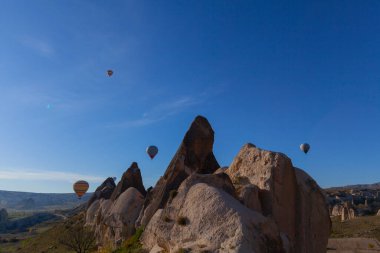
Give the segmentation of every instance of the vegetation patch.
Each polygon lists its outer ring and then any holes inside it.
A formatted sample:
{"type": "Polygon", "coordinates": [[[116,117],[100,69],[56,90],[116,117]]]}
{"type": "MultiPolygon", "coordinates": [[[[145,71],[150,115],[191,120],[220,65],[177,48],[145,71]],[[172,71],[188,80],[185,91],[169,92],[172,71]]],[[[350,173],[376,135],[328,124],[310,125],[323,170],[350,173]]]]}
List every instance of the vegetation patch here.
{"type": "Polygon", "coordinates": [[[124,245],[120,248],[114,251],[113,253],[147,253],[147,251],[143,249],[142,250],[142,245],[140,242],[140,238],[143,232],[143,228],[141,227],[137,229],[134,235],[124,242],[124,245]]]}
{"type": "Polygon", "coordinates": [[[367,216],[357,217],[353,219],[342,222],[340,220],[340,216],[332,217],[332,229],[330,237],[333,238],[347,238],[354,237],[375,238],[380,241],[380,216],[367,216]]]}

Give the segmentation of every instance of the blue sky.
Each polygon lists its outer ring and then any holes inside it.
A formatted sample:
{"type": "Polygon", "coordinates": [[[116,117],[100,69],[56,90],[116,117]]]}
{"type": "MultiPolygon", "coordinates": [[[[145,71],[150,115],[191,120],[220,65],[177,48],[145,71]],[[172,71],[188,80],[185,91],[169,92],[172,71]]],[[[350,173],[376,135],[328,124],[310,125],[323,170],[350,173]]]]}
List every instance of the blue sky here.
{"type": "Polygon", "coordinates": [[[50,1],[4,0],[0,12],[0,189],[41,192],[70,192],[72,183],[78,178],[90,181],[92,191],[107,176],[119,177],[133,160],[139,163],[146,188],[153,185],[166,168],[194,117],[199,114],[207,117],[215,130],[214,152],[221,165],[229,165],[243,144],[250,142],[264,149],[283,152],[291,158],[295,166],[305,169],[322,187],[380,181],[378,162],[380,141],[380,1],[141,1],[50,1]],[[161,151],[152,162],[144,151],[149,144],[157,145],[161,151]],[[305,156],[298,148],[303,141],[311,144],[311,152],[305,156]],[[110,78],[106,76],[106,69],[114,69],[114,75],[110,78]]]}

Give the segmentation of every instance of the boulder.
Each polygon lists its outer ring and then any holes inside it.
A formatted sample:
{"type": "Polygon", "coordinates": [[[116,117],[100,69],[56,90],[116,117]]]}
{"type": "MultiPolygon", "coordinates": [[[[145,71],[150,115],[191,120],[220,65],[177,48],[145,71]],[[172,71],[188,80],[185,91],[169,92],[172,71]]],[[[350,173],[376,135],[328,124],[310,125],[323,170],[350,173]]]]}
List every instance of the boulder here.
{"type": "Polygon", "coordinates": [[[215,175],[194,175],[185,180],[178,189],[178,194],[168,204],[164,209],[158,209],[148,224],[141,237],[141,241],[146,249],[151,250],[158,247],[166,250],[166,252],[177,252],[181,249],[187,250],[193,252],[255,252],[259,253],[264,252],[286,252],[283,246],[282,239],[275,223],[270,219],[242,205],[234,196],[227,192],[233,189],[228,180],[218,176],[224,174],[217,174],[215,175]]]}
{"type": "Polygon", "coordinates": [[[144,204],[143,208],[137,221],[135,226],[146,226],[151,218],[158,209],[162,209],[167,203],[170,196],[170,192],[178,189],[179,185],[190,175],[194,173],[205,174],[209,174],[215,172],[220,166],[216,160],[212,150],[214,141],[214,132],[206,118],[201,116],[197,116],[191,125],[174,157],[171,161],[163,177],[159,179],[156,185],[149,193],[144,204]]]}
{"type": "Polygon", "coordinates": [[[133,187],[136,189],[144,196],[146,195],[146,191],[142,181],[141,172],[136,162],[133,162],[131,165],[123,175],[120,181],[113,192],[111,198],[113,201],[117,199],[125,190],[131,187],[133,187]]]}
{"type": "MultiPolygon", "coordinates": [[[[258,199],[256,193],[252,195],[251,203],[260,203],[262,214],[274,220],[280,230],[283,241],[288,241],[290,252],[311,252],[309,253],[325,252],[328,238],[330,233],[331,223],[326,198],[322,191],[315,181],[303,171],[293,167],[290,159],[283,154],[259,149],[252,144],[246,144],[239,152],[226,172],[240,193],[241,198],[247,186],[254,185],[258,187],[258,199]]],[[[249,197],[246,195],[244,204],[248,202],[249,197]]]]}
{"type": "Polygon", "coordinates": [[[239,188],[247,184],[255,185],[260,188],[260,198],[262,213],[266,216],[273,217],[279,228],[288,238],[291,244],[295,242],[296,230],[296,205],[297,183],[294,169],[290,159],[283,154],[274,152],[267,151],[257,148],[252,144],[245,144],[233,161],[229,168],[226,172],[230,177],[236,187],[239,188]]]}
{"type": "Polygon", "coordinates": [[[106,200],[106,199],[97,200],[87,209],[86,218],[86,225],[93,227],[98,244],[105,246],[105,245],[114,247],[120,246],[120,243],[131,236],[135,233],[135,222],[140,212],[144,199],[143,195],[138,190],[133,187],[130,187],[119,196],[114,202],[110,199],[106,200]]]}

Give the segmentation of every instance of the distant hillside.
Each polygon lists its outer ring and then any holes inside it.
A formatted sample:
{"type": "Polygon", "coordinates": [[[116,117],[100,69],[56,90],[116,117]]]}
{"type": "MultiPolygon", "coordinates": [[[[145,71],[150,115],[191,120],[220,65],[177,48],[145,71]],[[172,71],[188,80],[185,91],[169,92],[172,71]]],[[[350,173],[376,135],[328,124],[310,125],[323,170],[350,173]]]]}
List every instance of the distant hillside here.
{"type": "Polygon", "coordinates": [[[378,183],[368,184],[360,184],[352,185],[342,186],[326,188],[325,190],[328,191],[339,190],[354,189],[358,190],[367,189],[376,190],[380,190],[380,182],[376,182],[378,183]]]}
{"type": "Polygon", "coordinates": [[[67,193],[34,193],[26,192],[4,191],[0,191],[0,209],[3,208],[10,210],[31,210],[35,211],[40,210],[68,209],[73,208],[88,201],[91,194],[87,193],[80,201],[75,194],[67,193]]]}

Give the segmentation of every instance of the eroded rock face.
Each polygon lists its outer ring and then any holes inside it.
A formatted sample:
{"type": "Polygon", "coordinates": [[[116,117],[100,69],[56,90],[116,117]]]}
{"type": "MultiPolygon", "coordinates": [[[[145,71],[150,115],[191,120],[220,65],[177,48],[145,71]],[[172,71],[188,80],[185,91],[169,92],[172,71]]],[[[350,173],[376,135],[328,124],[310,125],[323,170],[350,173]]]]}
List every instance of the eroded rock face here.
{"type": "Polygon", "coordinates": [[[113,192],[111,198],[113,201],[117,199],[125,190],[131,187],[133,187],[136,189],[144,196],[146,195],[146,191],[142,181],[141,172],[136,162],[133,162],[131,165],[123,175],[115,190],[113,192]]]}
{"type": "Polygon", "coordinates": [[[246,187],[253,185],[259,187],[258,198],[256,194],[251,194],[251,197],[245,196],[243,203],[248,206],[256,203],[261,205],[262,214],[273,219],[276,223],[284,240],[289,242],[290,252],[325,252],[328,238],[330,233],[331,223],[325,197],[322,191],[313,179],[300,169],[294,168],[289,158],[282,154],[263,150],[257,148],[251,144],[247,144],[240,151],[227,171],[235,186],[242,193],[246,187]]]}
{"type": "Polygon", "coordinates": [[[214,139],[214,132],[206,118],[199,116],[198,115],[191,125],[174,157],[170,163],[163,177],[161,177],[154,188],[149,193],[144,204],[144,207],[135,226],[146,226],[151,218],[157,210],[163,208],[166,204],[169,198],[170,191],[177,190],[180,184],[190,175],[194,173],[205,174],[212,173],[220,167],[214,156],[212,151],[214,139]]]}
{"type": "Polygon", "coordinates": [[[296,201],[296,217],[297,219],[295,248],[296,252],[309,252],[311,253],[326,252],[326,247],[331,229],[331,222],[324,193],[318,185],[307,173],[300,169],[294,167],[298,186],[296,201]]]}
{"type": "Polygon", "coordinates": [[[177,252],[180,248],[188,249],[194,252],[285,252],[280,234],[274,222],[259,213],[255,212],[241,204],[234,196],[226,192],[233,189],[232,184],[222,177],[218,176],[224,174],[218,174],[214,175],[194,175],[185,180],[178,189],[178,193],[164,209],[157,210],[147,226],[142,236],[141,240],[144,246],[148,250],[159,247],[167,250],[167,252],[177,252]]]}

